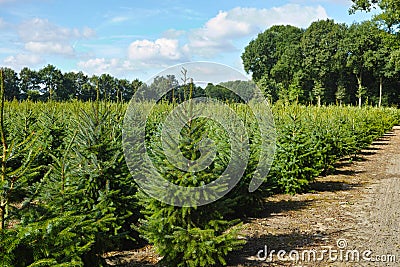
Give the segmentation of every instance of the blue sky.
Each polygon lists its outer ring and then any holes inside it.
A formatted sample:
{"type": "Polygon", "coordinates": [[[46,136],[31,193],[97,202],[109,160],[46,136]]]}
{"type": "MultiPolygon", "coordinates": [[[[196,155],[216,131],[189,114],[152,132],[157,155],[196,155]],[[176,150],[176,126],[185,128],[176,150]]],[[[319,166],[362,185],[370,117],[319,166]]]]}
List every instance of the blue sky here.
{"type": "Polygon", "coordinates": [[[216,0],[212,1],[142,0],[85,1],[69,0],[0,0],[0,66],[10,67],[17,71],[26,66],[37,70],[48,64],[53,64],[64,72],[71,71],[82,71],[90,75],[108,73],[120,78],[146,80],[168,66],[190,61],[210,61],[225,64],[243,72],[240,56],[245,46],[261,32],[273,25],[282,24],[289,24],[305,28],[313,21],[320,19],[331,18],[338,22],[350,23],[371,18],[371,14],[359,13],[350,16],[347,11],[351,5],[351,0],[296,0],[278,1],[256,0],[216,0]]]}

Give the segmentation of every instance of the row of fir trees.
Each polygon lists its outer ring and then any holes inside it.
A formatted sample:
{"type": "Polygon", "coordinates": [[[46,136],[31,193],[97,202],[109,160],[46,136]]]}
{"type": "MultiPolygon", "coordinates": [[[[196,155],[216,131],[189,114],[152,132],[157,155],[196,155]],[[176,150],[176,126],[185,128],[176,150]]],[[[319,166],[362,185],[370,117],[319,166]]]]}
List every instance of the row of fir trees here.
{"type": "MultiPolygon", "coordinates": [[[[400,111],[394,108],[357,107],[332,105],[319,107],[279,102],[272,106],[276,132],[276,155],[269,173],[264,178],[260,172],[262,134],[257,119],[248,106],[240,103],[228,103],[247,134],[230,135],[220,123],[195,114],[203,110],[232,122],[220,103],[183,106],[181,117],[185,123],[180,130],[178,140],[170,139],[165,144],[182,153],[188,160],[195,161],[215,145],[216,153],[210,165],[198,171],[184,170],[169,161],[164,149],[163,129],[170,113],[179,101],[194,97],[199,91],[192,83],[179,87],[171,103],[162,100],[153,107],[146,101],[143,107],[151,110],[146,121],[145,146],[154,169],[141,164],[144,158],[133,142],[140,131],[136,116],[124,116],[128,106],[125,102],[99,101],[99,97],[93,102],[61,102],[5,101],[5,87],[1,81],[3,72],[0,68],[0,262],[0,266],[10,267],[67,266],[108,266],[106,252],[128,250],[150,244],[161,257],[160,266],[219,266],[229,264],[229,259],[245,242],[240,236],[242,222],[265,208],[265,198],[276,193],[295,193],[308,191],[316,177],[333,171],[338,160],[349,155],[353,157],[400,121],[400,111]],[[140,188],[135,181],[154,178],[157,173],[173,184],[188,187],[200,187],[230,173],[224,173],[229,165],[239,169],[245,163],[244,172],[233,189],[216,201],[206,205],[174,206],[153,198],[140,188]],[[248,192],[253,177],[263,178],[264,183],[254,192],[248,192]],[[124,154],[132,157],[133,165],[128,166],[124,154]],[[247,147],[248,157],[243,153],[236,150],[247,147]]],[[[174,78],[159,78],[148,87],[154,89],[174,78]]],[[[214,88],[210,84],[205,92],[212,94],[214,88]]],[[[244,88],[246,84],[226,83],[244,88]]],[[[225,183],[218,189],[225,190],[225,183]]],[[[193,200],[201,196],[194,194],[193,200]]]]}

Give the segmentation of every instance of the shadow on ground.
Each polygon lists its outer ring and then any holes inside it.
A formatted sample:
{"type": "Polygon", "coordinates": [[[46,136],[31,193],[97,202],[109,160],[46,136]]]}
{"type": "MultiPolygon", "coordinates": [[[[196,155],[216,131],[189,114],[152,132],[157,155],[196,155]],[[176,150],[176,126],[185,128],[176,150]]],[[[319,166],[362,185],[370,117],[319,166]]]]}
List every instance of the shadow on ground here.
{"type": "Polygon", "coordinates": [[[260,211],[254,214],[252,214],[252,217],[247,218],[243,218],[241,219],[245,222],[251,221],[252,219],[259,218],[264,218],[277,215],[288,211],[294,211],[306,208],[310,206],[313,201],[311,200],[304,201],[286,200],[282,200],[280,201],[267,201],[264,205],[263,209],[260,211]]]}
{"type": "Polygon", "coordinates": [[[266,234],[256,238],[249,238],[244,246],[239,253],[233,252],[228,255],[227,266],[268,266],[269,256],[271,254],[275,263],[278,264],[276,254],[279,250],[283,250],[289,253],[292,250],[298,250],[303,247],[310,246],[317,246],[321,244],[321,240],[326,237],[326,235],[320,234],[306,234],[297,232],[293,232],[288,234],[266,234]],[[258,254],[262,257],[268,257],[265,259],[261,259],[256,255],[258,254]]]}
{"type": "MultiPolygon", "coordinates": [[[[358,184],[352,184],[343,182],[333,181],[317,181],[313,183],[312,183],[310,187],[310,191],[313,192],[334,192],[347,190],[351,190],[357,187],[358,187],[362,186],[358,184]]],[[[348,174],[346,174],[346,171],[342,171],[342,174],[347,175],[353,175],[357,172],[352,171],[348,171],[348,174]]]]}

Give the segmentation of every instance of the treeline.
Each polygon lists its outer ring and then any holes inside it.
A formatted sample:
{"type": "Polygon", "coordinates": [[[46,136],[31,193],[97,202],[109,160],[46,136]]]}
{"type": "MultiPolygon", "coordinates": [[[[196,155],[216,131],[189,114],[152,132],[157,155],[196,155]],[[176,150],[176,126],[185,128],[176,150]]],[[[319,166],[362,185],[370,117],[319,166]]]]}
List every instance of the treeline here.
{"type": "Polygon", "coordinates": [[[252,98],[254,90],[256,86],[254,82],[250,81],[237,80],[233,81],[222,82],[218,84],[208,83],[204,88],[193,83],[193,81],[186,81],[182,84],[179,84],[179,82],[175,75],[168,75],[164,76],[156,76],[153,80],[151,84],[147,84],[143,83],[140,92],[137,93],[136,98],[160,100],[166,101],[170,103],[174,102],[181,103],[190,98],[206,97],[211,98],[225,102],[229,102],[242,103],[252,98]],[[188,89],[190,86],[191,90],[188,89]]]}
{"type": "Polygon", "coordinates": [[[25,67],[18,73],[10,68],[2,68],[4,77],[5,96],[6,100],[24,100],[28,99],[34,101],[46,101],[50,100],[61,101],[66,101],[74,99],[84,101],[95,100],[98,96],[100,100],[116,101],[129,101],[138,88],[141,86],[142,82],[137,79],[130,81],[126,79],[119,79],[107,74],[103,74],[99,76],[95,75],[90,77],[82,72],[71,72],[63,73],[54,66],[50,64],[37,71],[25,67]]]}
{"type": "MultiPolygon", "coordinates": [[[[47,100],[60,101],[78,100],[83,101],[93,101],[97,99],[116,102],[120,101],[125,102],[129,101],[141,86],[143,86],[141,91],[150,94],[142,98],[159,96],[164,100],[171,102],[181,102],[188,97],[190,92],[185,90],[186,86],[179,83],[178,79],[174,75],[158,76],[153,79],[152,83],[148,85],[136,79],[132,81],[125,79],[118,79],[108,74],[94,75],[90,77],[82,72],[71,72],[63,73],[53,65],[48,65],[38,71],[32,70],[26,67],[22,69],[19,73],[10,68],[1,68],[3,72],[5,95],[5,99],[9,101],[15,100],[49,101],[47,100]],[[167,94],[163,95],[162,90],[167,94]]],[[[255,84],[250,81],[240,81],[238,80],[225,82],[217,85],[210,83],[204,88],[194,85],[192,95],[194,97],[209,97],[223,101],[236,102],[241,102],[252,97],[250,93],[254,91],[255,84]]]]}
{"type": "Polygon", "coordinates": [[[249,43],[242,55],[245,71],[252,74],[253,79],[269,98],[274,101],[281,99],[292,101],[296,100],[302,103],[324,104],[339,103],[351,104],[400,105],[400,49],[399,38],[397,34],[383,29],[375,22],[367,21],[350,25],[337,23],[333,20],[328,19],[314,22],[306,29],[302,29],[292,26],[274,26],[261,33],[249,43]]]}

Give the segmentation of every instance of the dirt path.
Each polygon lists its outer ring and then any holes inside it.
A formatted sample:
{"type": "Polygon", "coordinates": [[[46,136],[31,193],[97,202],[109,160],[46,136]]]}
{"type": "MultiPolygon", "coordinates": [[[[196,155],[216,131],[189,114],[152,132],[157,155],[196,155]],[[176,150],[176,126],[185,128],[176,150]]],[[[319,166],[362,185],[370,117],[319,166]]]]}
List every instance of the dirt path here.
{"type": "Polygon", "coordinates": [[[319,178],[313,187],[315,192],[293,196],[281,195],[272,197],[267,200],[271,204],[269,209],[255,218],[250,218],[246,224],[243,233],[248,242],[242,251],[232,256],[229,266],[400,266],[400,127],[395,127],[393,131],[383,137],[362,153],[360,161],[350,163],[348,159],[341,161],[335,174],[319,178]],[[280,258],[276,255],[278,250],[284,250],[287,254],[280,258]],[[292,260],[298,255],[299,261],[292,260]],[[287,255],[292,251],[292,259],[287,255]],[[315,258],[311,251],[316,251],[315,258]],[[275,250],[270,259],[271,251],[275,250]]]}
{"type": "MultiPolygon", "coordinates": [[[[263,212],[245,222],[242,236],[248,241],[242,250],[231,253],[228,259],[228,266],[400,266],[400,127],[396,127],[393,131],[374,143],[371,147],[363,151],[359,161],[351,162],[347,158],[338,163],[337,170],[333,175],[318,178],[310,193],[294,195],[277,195],[266,199],[267,207],[263,212]],[[277,254],[278,250],[284,250],[287,254],[279,258],[277,254]],[[298,260],[294,262],[295,255],[298,255],[298,260]],[[291,252],[292,259],[287,256],[291,252]]],[[[152,266],[159,259],[150,246],[139,250],[112,254],[108,263],[115,266],[152,266]]]]}
{"type": "MultiPolygon", "coordinates": [[[[358,227],[348,233],[354,237],[360,237],[357,243],[360,248],[369,249],[377,256],[385,256],[392,255],[396,257],[397,262],[387,262],[396,260],[387,258],[386,262],[374,262],[369,264],[371,266],[385,265],[399,266],[400,262],[400,127],[396,127],[388,145],[384,150],[384,153],[378,153],[376,161],[366,167],[370,176],[379,178],[374,180],[365,189],[364,196],[355,210],[355,214],[359,214],[358,221],[358,227]]],[[[384,257],[380,257],[385,261],[384,257]]]]}

